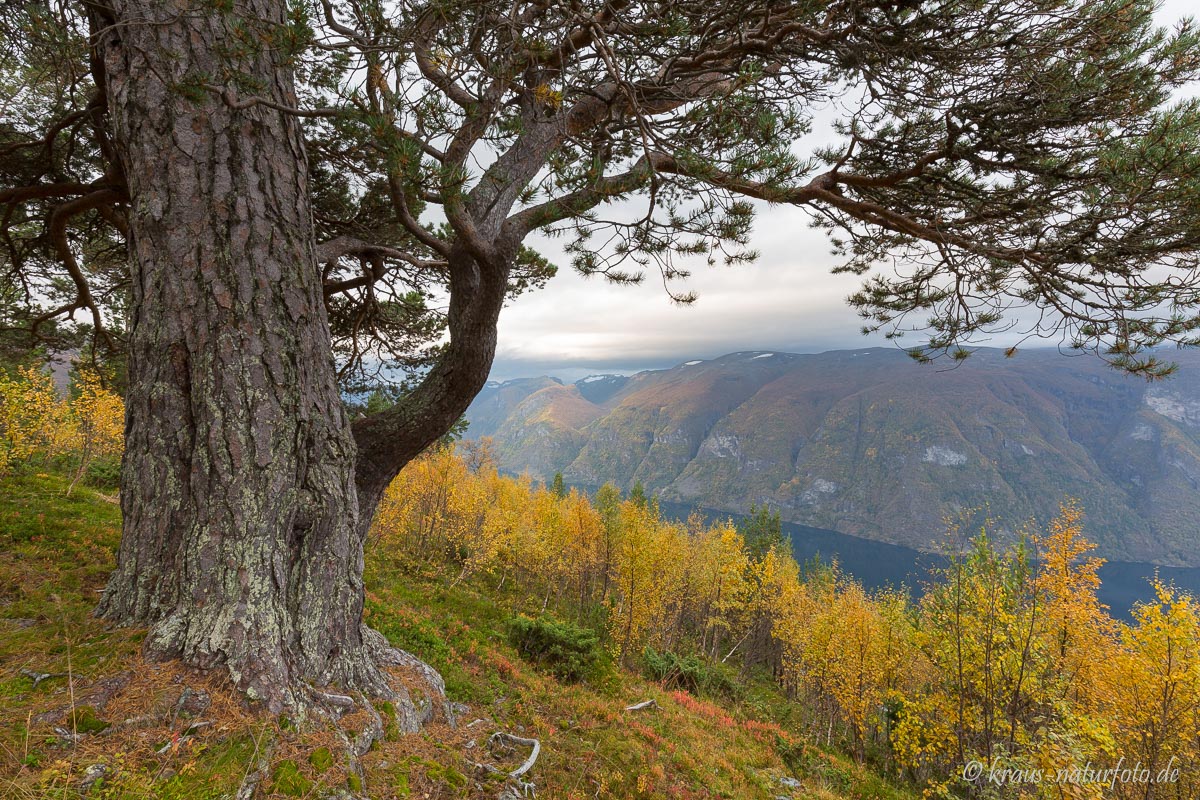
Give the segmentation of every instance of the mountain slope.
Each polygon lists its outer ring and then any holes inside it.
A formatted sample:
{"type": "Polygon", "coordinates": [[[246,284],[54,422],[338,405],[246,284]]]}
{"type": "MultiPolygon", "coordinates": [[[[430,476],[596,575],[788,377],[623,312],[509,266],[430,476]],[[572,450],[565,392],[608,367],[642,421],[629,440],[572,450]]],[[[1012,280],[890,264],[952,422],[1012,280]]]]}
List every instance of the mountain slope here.
{"type": "Polygon", "coordinates": [[[514,380],[501,383],[489,382],[474,400],[470,408],[471,432],[473,436],[492,436],[518,406],[531,395],[542,389],[552,386],[561,386],[563,382],[556,378],[541,377],[514,380]]]}
{"type": "Polygon", "coordinates": [[[918,365],[896,350],[874,349],[819,354],[739,353],[636,375],[592,401],[574,387],[545,379],[507,383],[492,390],[504,394],[507,416],[496,424],[495,399],[484,398],[468,411],[474,435],[494,435],[502,468],[546,478],[561,470],[568,481],[585,485],[612,482],[626,489],[638,481],[667,500],[738,512],[768,502],[791,521],[926,549],[942,538],[947,519],[981,508],[1011,534],[1030,518],[1048,519],[1064,496],[1079,497],[1088,511],[1088,528],[1106,557],[1200,566],[1200,355],[1178,352],[1179,375],[1155,385],[1121,375],[1095,360],[1035,349],[1007,359],[999,350],[981,350],[956,369],[918,365]]]}

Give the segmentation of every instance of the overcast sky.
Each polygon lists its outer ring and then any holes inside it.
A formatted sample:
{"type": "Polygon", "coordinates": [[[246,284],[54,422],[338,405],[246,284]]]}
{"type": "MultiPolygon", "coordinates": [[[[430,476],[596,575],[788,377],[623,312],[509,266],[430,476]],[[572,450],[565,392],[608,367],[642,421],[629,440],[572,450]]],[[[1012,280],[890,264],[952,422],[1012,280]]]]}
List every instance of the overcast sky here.
{"type": "MultiPolygon", "coordinates": [[[[571,380],[596,372],[629,372],[671,366],[687,360],[749,350],[812,352],[887,344],[881,339],[861,336],[861,322],[844,301],[860,284],[861,277],[829,274],[835,262],[824,234],[809,227],[809,215],[802,209],[759,205],[751,244],[761,255],[755,263],[733,267],[697,267],[687,284],[700,298],[688,308],[673,305],[654,274],[640,286],[615,286],[596,278],[585,279],[573,271],[557,240],[536,239],[528,242],[560,265],[560,272],[545,289],[516,299],[501,315],[498,352],[491,378],[498,380],[549,374],[571,380]]],[[[1166,25],[1189,13],[1189,0],[1168,0],[1159,14],[1166,25]]],[[[1006,346],[1012,339],[997,339],[990,344],[1006,346]]]]}

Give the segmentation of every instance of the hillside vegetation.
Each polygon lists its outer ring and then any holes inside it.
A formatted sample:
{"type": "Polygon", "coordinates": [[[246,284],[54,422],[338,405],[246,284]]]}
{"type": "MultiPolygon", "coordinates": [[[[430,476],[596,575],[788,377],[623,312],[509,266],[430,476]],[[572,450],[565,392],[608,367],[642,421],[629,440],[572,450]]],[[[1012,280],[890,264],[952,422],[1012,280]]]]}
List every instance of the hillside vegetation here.
{"type": "Polygon", "coordinates": [[[917,364],[894,348],[807,354],[743,352],[625,377],[592,378],[566,385],[546,378],[513,381],[485,389],[468,411],[471,437],[493,436],[501,469],[548,480],[559,471],[570,484],[597,487],[608,481],[626,491],[639,482],[666,501],[745,514],[751,505],[771,505],[788,521],[927,550],[937,545],[946,519],[967,509],[990,508],[995,534],[1010,544],[1026,519],[1050,520],[1064,496],[1078,497],[1089,511],[1089,535],[1105,558],[1200,567],[1200,403],[1200,356],[1187,350],[1168,354],[1181,364],[1178,374],[1155,384],[1120,374],[1096,360],[1075,358],[1053,350],[1031,350],[1006,359],[1003,351],[982,349],[953,368],[917,364]]]}
{"type": "MultiPolygon", "coordinates": [[[[47,474],[11,477],[0,483],[0,700],[0,798],[56,798],[97,798],[198,800],[231,797],[271,753],[256,797],[321,797],[361,785],[353,779],[336,730],[297,730],[287,720],[268,719],[246,706],[220,676],[201,676],[171,664],[146,664],[137,656],[142,632],[106,628],[90,615],[114,558],[120,516],[110,498],[84,487],[65,499],[66,477],[47,474]]],[[[495,730],[540,738],[544,748],[530,777],[542,798],[764,797],[790,793],[776,778],[800,775],[806,797],[906,798],[911,796],[835,750],[806,744],[765,715],[782,700],[766,685],[749,688],[740,703],[693,696],[624,671],[608,669],[596,682],[573,683],[523,659],[509,640],[508,623],[523,600],[520,595],[462,583],[450,589],[436,573],[419,569],[396,572],[373,546],[369,561],[370,621],[399,645],[420,653],[443,671],[451,698],[467,705],[456,730],[435,722],[418,735],[400,736],[391,724],[385,741],[361,759],[363,795],[373,798],[496,798],[503,784],[472,767],[478,761],[511,770],[525,758],[525,752],[492,755],[484,747],[495,730]],[[658,702],[654,710],[626,713],[624,706],[649,699],[658,702]]],[[[352,738],[367,721],[347,716],[341,725],[352,738]]]]}
{"type": "Polygon", "coordinates": [[[1200,791],[1200,610],[1192,599],[1159,585],[1157,602],[1139,607],[1130,625],[1113,621],[1095,599],[1097,562],[1082,534],[1080,509],[1068,502],[1046,531],[1030,531],[1022,547],[997,550],[984,533],[967,538],[917,606],[899,591],[872,595],[838,571],[796,565],[779,537],[777,519],[762,511],[741,527],[663,521],[647,494],[603,489],[593,501],[573,491],[500,475],[486,445],[434,450],[412,464],[391,487],[367,547],[368,624],[440,670],[457,711],[457,727],[438,716],[418,734],[400,735],[392,708],[375,704],[386,736],[368,752],[353,756],[353,742],[374,720],[362,709],[332,724],[268,717],[242,699],[222,677],[139,660],[140,631],[109,628],[89,616],[116,550],[120,516],[111,496],[83,485],[69,492],[82,453],[31,450],[9,461],[0,489],[0,788],[12,797],[198,798],[245,797],[499,797],[527,751],[488,747],[495,731],[540,741],[540,758],[523,778],[547,798],[719,797],[912,798],[917,796],[1146,797],[1146,783],[1086,780],[1001,785],[964,780],[964,765],[976,760],[995,770],[1100,770],[1136,764],[1175,777],[1153,788],[1155,798],[1192,798],[1200,791]]]}

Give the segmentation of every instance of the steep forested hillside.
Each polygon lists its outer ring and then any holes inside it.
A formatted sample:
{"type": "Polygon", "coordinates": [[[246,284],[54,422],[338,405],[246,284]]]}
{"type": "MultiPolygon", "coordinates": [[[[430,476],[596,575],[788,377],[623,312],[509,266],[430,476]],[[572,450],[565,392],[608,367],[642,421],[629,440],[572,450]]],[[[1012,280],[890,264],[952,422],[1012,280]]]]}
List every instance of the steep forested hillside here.
{"type": "Polygon", "coordinates": [[[1154,383],[1124,376],[1095,361],[1050,350],[1030,350],[1008,359],[1000,350],[982,350],[955,368],[916,364],[896,349],[872,349],[809,355],[757,352],[737,353],[607,382],[611,389],[597,395],[583,382],[569,386],[548,378],[490,385],[469,410],[470,436],[493,436],[503,469],[547,478],[560,471],[570,484],[630,487],[639,481],[662,499],[733,511],[769,503],[792,521],[925,549],[944,528],[946,518],[983,508],[1009,533],[1030,518],[1048,519],[1063,496],[1079,497],[1088,512],[1089,531],[1106,557],[1172,564],[1200,565],[1200,357],[1187,351],[1171,355],[1182,365],[1176,376],[1154,383]]]}

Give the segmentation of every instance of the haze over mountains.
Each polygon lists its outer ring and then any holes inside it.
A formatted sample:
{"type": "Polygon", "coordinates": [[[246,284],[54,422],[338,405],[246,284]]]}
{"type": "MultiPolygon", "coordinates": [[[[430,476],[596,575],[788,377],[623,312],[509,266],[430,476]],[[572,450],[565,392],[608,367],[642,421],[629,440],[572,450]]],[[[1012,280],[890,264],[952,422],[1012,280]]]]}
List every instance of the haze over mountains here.
{"type": "Polygon", "coordinates": [[[546,479],[561,470],[568,483],[593,486],[609,481],[624,489],[639,481],[665,500],[740,513],[765,502],[793,522],[929,550],[945,538],[946,518],[984,507],[1004,536],[1029,519],[1049,520],[1065,496],[1080,498],[1087,512],[1087,532],[1106,558],[1200,567],[1200,353],[1183,351],[1169,355],[1182,366],[1177,376],[1152,384],[1117,373],[1094,358],[1065,355],[1055,350],[1026,350],[1009,359],[999,350],[981,350],[955,369],[917,364],[897,349],[881,348],[806,355],[747,351],[630,376],[594,376],[569,385],[549,376],[489,384],[468,410],[469,436],[494,438],[501,468],[546,479]]]}

